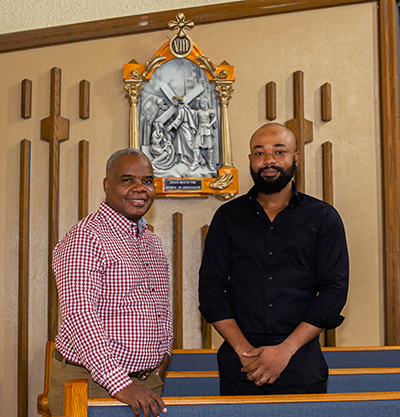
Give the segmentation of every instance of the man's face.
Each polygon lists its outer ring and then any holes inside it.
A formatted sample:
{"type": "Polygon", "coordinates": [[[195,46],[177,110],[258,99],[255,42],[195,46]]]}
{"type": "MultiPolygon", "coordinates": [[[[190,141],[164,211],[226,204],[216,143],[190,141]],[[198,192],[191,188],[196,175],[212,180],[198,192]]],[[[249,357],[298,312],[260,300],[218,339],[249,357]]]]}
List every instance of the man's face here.
{"type": "Polygon", "coordinates": [[[271,194],[279,192],[289,183],[295,171],[300,160],[300,153],[295,151],[295,143],[293,137],[281,126],[273,125],[258,130],[253,136],[250,143],[250,153],[249,157],[251,174],[255,184],[259,191],[265,194],[271,194]]]}
{"type": "Polygon", "coordinates": [[[146,157],[134,155],[122,155],[116,160],[103,184],[106,195],[106,204],[119,213],[136,223],[150,209],[155,197],[155,189],[152,165],[146,157]]]}

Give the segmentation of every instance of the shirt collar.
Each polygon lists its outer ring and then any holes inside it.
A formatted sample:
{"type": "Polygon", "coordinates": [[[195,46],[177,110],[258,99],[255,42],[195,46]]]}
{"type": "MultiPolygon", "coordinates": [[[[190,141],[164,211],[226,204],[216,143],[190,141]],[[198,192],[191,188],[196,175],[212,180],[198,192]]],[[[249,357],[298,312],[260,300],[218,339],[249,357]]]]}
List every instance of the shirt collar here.
{"type": "Polygon", "coordinates": [[[99,209],[99,213],[103,215],[106,220],[113,226],[127,233],[131,233],[132,229],[136,235],[138,229],[140,234],[144,233],[148,226],[148,222],[144,218],[140,218],[137,225],[132,221],[127,218],[120,213],[114,210],[104,202],[102,202],[99,209]]]}
{"type": "MultiPolygon", "coordinates": [[[[298,206],[300,201],[300,196],[296,185],[294,181],[292,181],[292,188],[293,194],[290,199],[289,202],[288,206],[292,208],[294,208],[298,206]]],[[[258,190],[255,185],[248,191],[247,195],[250,200],[254,202],[255,202],[258,194],[258,190]]]]}

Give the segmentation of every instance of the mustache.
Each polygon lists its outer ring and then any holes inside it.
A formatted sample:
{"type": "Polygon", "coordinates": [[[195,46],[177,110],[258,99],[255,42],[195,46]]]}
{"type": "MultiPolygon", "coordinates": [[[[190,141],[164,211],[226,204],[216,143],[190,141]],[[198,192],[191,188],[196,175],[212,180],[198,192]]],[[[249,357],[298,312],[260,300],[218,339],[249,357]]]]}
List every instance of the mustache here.
{"type": "Polygon", "coordinates": [[[258,172],[259,175],[264,171],[268,169],[273,169],[278,171],[282,174],[286,173],[285,172],[285,170],[281,167],[276,166],[272,165],[266,165],[266,166],[259,169],[258,172]]]}

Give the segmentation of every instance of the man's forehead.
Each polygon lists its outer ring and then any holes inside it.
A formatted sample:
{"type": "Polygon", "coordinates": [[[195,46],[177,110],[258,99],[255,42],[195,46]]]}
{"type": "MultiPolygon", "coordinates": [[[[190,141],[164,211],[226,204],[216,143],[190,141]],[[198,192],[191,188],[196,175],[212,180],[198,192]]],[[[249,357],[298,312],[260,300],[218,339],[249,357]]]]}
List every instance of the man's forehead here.
{"type": "Polygon", "coordinates": [[[259,148],[263,148],[268,145],[269,146],[271,146],[275,148],[281,148],[281,147],[285,148],[289,146],[289,145],[290,144],[279,141],[276,143],[267,143],[269,144],[263,143],[258,143],[254,144],[252,148],[254,149],[259,148]]]}
{"type": "Polygon", "coordinates": [[[267,146],[271,146],[275,148],[280,147],[295,147],[295,140],[291,134],[287,130],[281,126],[270,126],[268,127],[261,128],[257,131],[255,133],[251,139],[250,144],[251,149],[261,148],[267,146]]]}
{"type": "Polygon", "coordinates": [[[153,169],[151,163],[146,156],[130,154],[128,155],[122,155],[118,157],[113,166],[112,169],[119,177],[126,176],[138,176],[139,173],[141,177],[142,176],[153,176],[153,169]]]}

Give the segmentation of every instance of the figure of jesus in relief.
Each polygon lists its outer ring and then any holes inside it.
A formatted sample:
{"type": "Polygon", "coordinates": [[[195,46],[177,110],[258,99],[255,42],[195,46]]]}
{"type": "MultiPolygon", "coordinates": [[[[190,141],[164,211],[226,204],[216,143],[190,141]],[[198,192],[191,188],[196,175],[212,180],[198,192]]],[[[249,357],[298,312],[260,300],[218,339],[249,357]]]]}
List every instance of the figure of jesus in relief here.
{"type": "Polygon", "coordinates": [[[194,137],[196,132],[196,126],[193,118],[192,111],[188,105],[184,103],[182,97],[173,96],[173,104],[177,109],[173,122],[166,127],[166,131],[169,132],[174,128],[176,132],[173,142],[175,149],[175,153],[178,158],[178,162],[182,162],[189,166],[194,161],[193,152],[194,137]]]}

